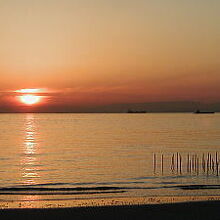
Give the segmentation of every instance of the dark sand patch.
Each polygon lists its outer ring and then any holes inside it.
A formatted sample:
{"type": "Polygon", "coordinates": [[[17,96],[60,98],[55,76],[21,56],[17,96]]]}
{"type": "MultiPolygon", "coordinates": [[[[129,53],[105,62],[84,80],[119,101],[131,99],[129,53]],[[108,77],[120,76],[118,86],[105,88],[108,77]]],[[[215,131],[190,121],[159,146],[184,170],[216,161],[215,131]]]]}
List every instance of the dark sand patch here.
{"type": "Polygon", "coordinates": [[[220,219],[220,201],[207,201],[205,202],[190,202],[167,204],[160,204],[136,205],[114,206],[107,206],[81,207],[65,208],[33,209],[6,209],[0,210],[0,219],[29,219],[33,220],[56,219],[77,219],[81,220],[92,219],[98,220],[100,219],[104,220],[108,218],[113,220],[122,219],[144,219],[155,220],[159,219],[180,220],[205,220],[210,219],[215,220],[220,219]]]}

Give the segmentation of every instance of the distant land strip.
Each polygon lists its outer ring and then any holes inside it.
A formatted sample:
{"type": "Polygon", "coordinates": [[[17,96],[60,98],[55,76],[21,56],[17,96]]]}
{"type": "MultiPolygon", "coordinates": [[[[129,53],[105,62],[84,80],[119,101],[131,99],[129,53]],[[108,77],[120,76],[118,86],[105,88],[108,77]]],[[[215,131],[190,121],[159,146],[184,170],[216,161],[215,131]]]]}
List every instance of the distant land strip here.
{"type": "Polygon", "coordinates": [[[196,110],[220,112],[220,102],[211,103],[207,103],[188,101],[179,102],[181,101],[176,101],[174,102],[157,102],[135,103],[127,103],[115,104],[96,106],[90,107],[92,106],[83,106],[85,107],[80,106],[68,105],[69,106],[49,105],[50,104],[35,106],[18,108],[15,110],[13,106],[5,106],[0,104],[0,113],[126,113],[130,110],[135,111],[144,111],[147,113],[188,113],[196,111],[196,110]]]}

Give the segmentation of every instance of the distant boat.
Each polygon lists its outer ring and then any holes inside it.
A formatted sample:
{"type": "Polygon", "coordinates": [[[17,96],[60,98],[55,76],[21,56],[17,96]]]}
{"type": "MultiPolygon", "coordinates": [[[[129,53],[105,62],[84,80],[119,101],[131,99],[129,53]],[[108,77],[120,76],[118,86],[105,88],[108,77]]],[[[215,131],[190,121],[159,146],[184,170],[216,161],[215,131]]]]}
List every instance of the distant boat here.
{"type": "Polygon", "coordinates": [[[210,111],[203,111],[197,110],[193,113],[198,114],[214,114],[216,112],[210,111]]]}
{"type": "Polygon", "coordinates": [[[146,111],[144,110],[138,111],[134,111],[129,109],[127,112],[128,113],[146,113],[146,111]]]}

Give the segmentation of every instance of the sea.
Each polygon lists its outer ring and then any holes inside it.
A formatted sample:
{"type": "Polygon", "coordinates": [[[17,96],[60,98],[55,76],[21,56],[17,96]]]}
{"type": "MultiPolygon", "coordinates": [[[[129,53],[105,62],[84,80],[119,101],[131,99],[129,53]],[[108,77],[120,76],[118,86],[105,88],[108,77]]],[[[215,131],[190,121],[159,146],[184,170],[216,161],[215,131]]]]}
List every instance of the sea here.
{"type": "Polygon", "coordinates": [[[107,114],[35,113],[20,114],[0,114],[0,201],[25,201],[29,199],[42,201],[59,200],[70,200],[94,198],[144,197],[151,196],[203,196],[220,195],[220,180],[219,176],[220,164],[220,114],[166,113],[156,113],[130,114],[126,113],[116,114],[107,114]]]}

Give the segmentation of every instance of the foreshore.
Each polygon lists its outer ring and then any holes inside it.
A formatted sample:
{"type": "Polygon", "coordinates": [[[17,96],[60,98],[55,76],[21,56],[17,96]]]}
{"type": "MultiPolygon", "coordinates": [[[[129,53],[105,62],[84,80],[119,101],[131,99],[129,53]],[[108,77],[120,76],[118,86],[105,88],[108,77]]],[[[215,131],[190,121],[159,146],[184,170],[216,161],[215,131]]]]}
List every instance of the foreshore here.
{"type": "Polygon", "coordinates": [[[61,200],[53,199],[41,199],[37,196],[27,195],[22,200],[16,201],[9,200],[7,201],[0,201],[0,210],[5,209],[23,209],[34,208],[38,209],[51,208],[67,208],[90,207],[113,206],[146,205],[167,204],[184,203],[191,202],[220,201],[220,196],[156,196],[134,197],[116,197],[108,198],[110,197],[102,198],[93,198],[81,199],[77,198],[73,199],[59,199],[61,200]]]}
{"type": "Polygon", "coordinates": [[[191,219],[195,220],[210,219],[214,220],[216,219],[220,219],[220,214],[219,210],[220,206],[220,197],[202,197],[161,197],[137,198],[97,199],[82,201],[59,202],[51,201],[44,204],[44,208],[37,208],[37,203],[34,207],[33,202],[31,202],[24,204],[20,202],[20,207],[11,206],[5,207],[1,206],[0,215],[0,219],[32,219],[30,220],[39,219],[84,219],[102,219],[106,218],[111,219],[167,219],[173,219],[178,220],[185,219],[189,220],[191,219]]]}

